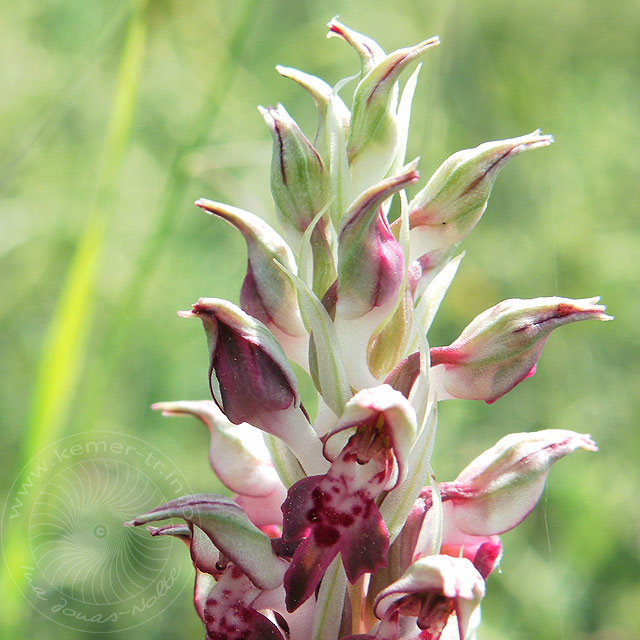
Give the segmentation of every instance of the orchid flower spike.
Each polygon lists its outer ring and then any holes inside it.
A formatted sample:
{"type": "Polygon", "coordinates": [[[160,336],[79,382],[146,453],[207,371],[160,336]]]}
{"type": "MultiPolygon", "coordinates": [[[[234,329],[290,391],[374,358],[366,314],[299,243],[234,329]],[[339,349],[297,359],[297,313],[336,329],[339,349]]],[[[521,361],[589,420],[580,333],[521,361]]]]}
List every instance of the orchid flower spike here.
{"type": "MultiPolygon", "coordinates": [[[[549,145],[553,137],[539,133],[491,142],[453,154],[420,189],[419,161],[405,162],[412,102],[422,56],[440,42],[437,36],[387,54],[376,41],[333,18],[327,33],[355,50],[359,63],[335,86],[305,71],[279,66],[276,71],[306,90],[317,106],[318,128],[308,136],[283,106],[259,108],[273,138],[271,189],[279,231],[246,210],[204,198],[195,205],[239,230],[247,244],[247,271],[238,295],[239,303],[203,296],[182,317],[201,320],[207,341],[208,368],[202,367],[213,399],[153,404],[163,415],[196,417],[209,431],[209,464],[228,495],[198,493],[177,498],[133,518],[131,526],[147,525],[152,537],[170,536],[186,544],[195,573],[193,603],[209,640],[472,640],[480,621],[480,604],[509,541],[499,538],[526,518],[538,501],[553,463],[578,449],[597,451],[591,436],[557,429],[507,435],[465,467],[454,481],[437,483],[433,469],[439,401],[453,399],[495,401],[533,373],[548,337],[554,328],[585,319],[610,320],[598,299],[541,298],[505,301],[477,316],[451,345],[430,347],[425,337],[462,261],[457,246],[479,222],[500,169],[520,152],[549,145]],[[348,81],[357,78],[351,101],[345,97],[348,81]]],[[[170,428],[185,428],[171,420],[170,428]]]]}

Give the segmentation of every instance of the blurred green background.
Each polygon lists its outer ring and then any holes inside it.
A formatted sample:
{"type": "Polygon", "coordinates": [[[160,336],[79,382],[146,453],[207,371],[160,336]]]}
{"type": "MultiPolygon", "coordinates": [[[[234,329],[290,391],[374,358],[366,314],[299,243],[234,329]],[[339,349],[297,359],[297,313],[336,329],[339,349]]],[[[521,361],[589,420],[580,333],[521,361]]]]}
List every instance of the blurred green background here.
{"type": "Polygon", "coordinates": [[[191,605],[188,555],[179,543],[162,547],[167,568],[181,568],[178,584],[137,616],[135,629],[108,615],[116,588],[93,603],[104,617],[79,621],[70,611],[44,615],[47,587],[82,601],[82,584],[110,579],[95,568],[123,551],[129,562],[119,575],[144,575],[158,566],[135,532],[120,533],[118,505],[154,507],[135,479],[109,480],[114,464],[92,474],[65,515],[74,532],[65,557],[53,532],[35,544],[34,515],[55,507],[65,477],[32,472],[66,435],[87,443],[105,431],[113,443],[138,438],[142,448],[157,447],[183,473],[191,491],[216,491],[207,462],[208,435],[196,422],[163,419],[148,409],[152,401],[207,398],[207,354],[201,328],[175,316],[202,295],[237,299],[245,267],[245,244],[225,225],[202,214],[191,203],[202,196],[231,203],[273,220],[268,181],[271,140],[255,105],[281,102],[310,133],[315,123],[314,107],[303,91],[274,72],[277,63],[301,68],[333,82],[358,70],[355,54],[338,40],[325,41],[325,22],[337,13],[349,25],[376,38],[387,51],[439,34],[443,44],[426,55],[414,104],[409,157],[419,155],[425,179],[453,151],[540,128],[555,135],[556,145],[515,160],[499,177],[485,218],[465,243],[466,257],[430,335],[432,344],[449,344],[474,315],[503,299],[556,294],[576,298],[600,295],[617,321],[604,325],[587,322],[558,332],[549,340],[536,375],[492,406],[467,401],[443,404],[433,467],[441,480],[452,479],[465,464],[507,432],[555,427],[590,432],[601,448],[599,454],[578,453],[554,467],[539,507],[518,529],[504,535],[503,571],[489,580],[480,639],[629,640],[640,637],[640,520],[637,423],[639,370],[638,221],[640,154],[640,4],[569,0],[387,3],[376,0],[277,1],[167,0],[45,0],[3,3],[1,10],[0,121],[0,344],[2,351],[0,488],[12,507],[24,478],[31,482],[18,516],[3,519],[2,616],[7,637],[79,638],[91,635],[145,638],[195,638],[204,633],[191,605]],[[65,582],[60,571],[42,576],[39,554],[46,543],[75,573],[65,582]],[[136,496],[112,495],[113,485],[136,496]],[[78,540],[88,552],[73,556],[78,540]]]}

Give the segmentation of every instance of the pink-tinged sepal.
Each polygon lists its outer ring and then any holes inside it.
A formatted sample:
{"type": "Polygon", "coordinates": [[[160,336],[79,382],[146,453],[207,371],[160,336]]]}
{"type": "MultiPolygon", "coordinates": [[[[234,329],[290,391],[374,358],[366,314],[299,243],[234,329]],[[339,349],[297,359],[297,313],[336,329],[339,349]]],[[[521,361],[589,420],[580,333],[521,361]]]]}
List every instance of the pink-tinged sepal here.
{"type": "Polygon", "coordinates": [[[275,489],[268,495],[261,497],[234,494],[234,501],[243,508],[249,519],[254,524],[270,537],[273,537],[270,532],[282,526],[282,517],[281,506],[287,494],[287,490],[280,480],[275,489]]]}
{"type": "Polygon", "coordinates": [[[465,558],[454,558],[444,555],[434,555],[417,560],[400,579],[385,589],[378,595],[374,608],[375,615],[382,621],[397,613],[416,618],[417,625],[422,631],[421,637],[431,640],[439,640],[452,613],[456,612],[459,640],[465,640],[471,617],[477,609],[484,595],[485,589],[484,580],[472,563],[465,558]]]}
{"type": "Polygon", "coordinates": [[[296,264],[292,251],[282,237],[265,222],[253,214],[238,208],[201,198],[195,204],[206,212],[224,220],[240,231],[247,245],[248,259],[247,271],[240,294],[240,305],[243,310],[267,326],[283,347],[287,356],[304,366],[308,337],[300,315],[296,290],[290,280],[274,262],[278,262],[295,274],[296,264]]]}
{"type": "Polygon", "coordinates": [[[162,411],[165,416],[191,415],[202,421],[210,432],[209,460],[213,470],[224,485],[233,492],[241,495],[264,498],[270,495],[279,488],[284,488],[274,468],[260,431],[246,422],[236,425],[227,418],[213,401],[156,402],[151,408],[162,411]]]}
{"type": "Polygon", "coordinates": [[[308,473],[325,471],[326,465],[321,456],[321,445],[301,407],[296,377],[280,345],[264,324],[252,317],[230,302],[221,299],[201,298],[190,311],[179,313],[184,317],[196,317],[201,319],[207,337],[210,355],[209,377],[212,395],[230,421],[236,424],[247,422],[279,438],[286,443],[308,473]]]}
{"type": "Polygon", "coordinates": [[[192,527],[197,527],[202,530],[217,549],[241,569],[250,579],[252,583],[261,589],[272,589],[281,584],[286,565],[272,550],[270,539],[251,523],[244,512],[235,502],[223,496],[204,494],[195,494],[173,500],[137,517],[125,525],[136,526],[170,518],[182,518],[192,527]]]}
{"type": "Polygon", "coordinates": [[[357,389],[375,385],[378,381],[368,368],[367,353],[371,336],[391,312],[397,300],[404,277],[404,258],[401,245],[392,234],[381,208],[381,204],[394,193],[417,180],[416,164],[412,163],[403,169],[399,174],[380,183],[369,189],[353,202],[341,220],[338,249],[338,274],[336,316],[336,325],[350,384],[357,389]]]}
{"type": "Polygon", "coordinates": [[[417,430],[415,411],[406,398],[399,392],[388,385],[384,384],[376,387],[362,390],[353,396],[346,405],[344,412],[334,427],[324,438],[324,455],[331,461],[337,460],[346,450],[355,455],[360,465],[375,459],[381,469],[386,465],[384,490],[392,490],[406,478],[408,458],[416,438],[417,430]]]}
{"type": "Polygon", "coordinates": [[[238,567],[230,564],[209,594],[204,607],[204,620],[207,634],[206,640],[284,640],[283,636],[277,627],[266,617],[254,609],[252,605],[261,593],[238,567]]]}
{"type": "Polygon", "coordinates": [[[553,141],[552,136],[542,135],[538,130],[527,135],[511,139],[485,143],[475,148],[457,152],[446,160],[435,173],[424,188],[414,197],[410,204],[409,218],[411,233],[411,259],[415,259],[432,250],[448,247],[462,240],[475,227],[485,210],[495,180],[501,168],[513,157],[523,151],[550,145],[553,141]]]}
{"type": "Polygon", "coordinates": [[[397,175],[381,182],[370,188],[354,201],[342,218],[339,232],[337,310],[338,315],[350,319],[359,318],[373,309],[385,305],[390,299],[394,302],[404,275],[404,259],[401,246],[392,234],[380,208],[381,203],[401,189],[415,182],[419,175],[414,161],[397,175]]]}
{"type": "Polygon", "coordinates": [[[535,372],[535,367],[547,339],[552,330],[566,324],[587,319],[610,320],[611,316],[605,315],[605,307],[597,304],[599,298],[577,300],[555,297],[525,300],[513,299],[504,301],[477,316],[450,346],[431,348],[432,380],[438,391],[439,399],[455,398],[481,400],[492,403],[535,372]]]}
{"type": "Polygon", "coordinates": [[[351,123],[347,144],[348,157],[352,176],[353,192],[356,196],[384,178],[392,166],[396,157],[398,144],[397,98],[398,94],[397,81],[402,71],[428,49],[440,43],[438,38],[430,38],[415,46],[397,50],[380,60],[362,79],[356,88],[354,94],[351,123]]]}
{"type": "Polygon", "coordinates": [[[510,530],[526,518],[536,505],[542,493],[549,470],[553,463],[577,449],[598,451],[590,436],[565,430],[544,430],[538,432],[510,434],[470,463],[452,483],[441,483],[442,501],[451,504],[451,517],[460,531],[473,536],[491,536],[510,530]]]}

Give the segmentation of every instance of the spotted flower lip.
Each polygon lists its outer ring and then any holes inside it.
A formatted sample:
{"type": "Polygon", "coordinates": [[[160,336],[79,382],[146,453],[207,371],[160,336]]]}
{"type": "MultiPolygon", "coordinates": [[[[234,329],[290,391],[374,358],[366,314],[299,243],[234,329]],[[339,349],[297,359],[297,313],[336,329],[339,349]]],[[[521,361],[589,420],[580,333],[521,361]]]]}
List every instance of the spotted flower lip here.
{"type": "Polygon", "coordinates": [[[324,455],[333,463],[326,475],[304,478],[291,488],[282,508],[284,516],[283,537],[285,541],[300,541],[285,577],[288,610],[293,611],[311,596],[323,572],[339,552],[349,580],[354,584],[365,572],[371,572],[383,565],[389,535],[374,500],[384,491],[394,489],[406,476],[406,461],[417,431],[414,411],[404,396],[390,387],[384,386],[360,391],[347,404],[343,415],[336,426],[325,438],[324,455]],[[343,436],[335,452],[331,452],[331,446],[338,436],[343,436]]]}

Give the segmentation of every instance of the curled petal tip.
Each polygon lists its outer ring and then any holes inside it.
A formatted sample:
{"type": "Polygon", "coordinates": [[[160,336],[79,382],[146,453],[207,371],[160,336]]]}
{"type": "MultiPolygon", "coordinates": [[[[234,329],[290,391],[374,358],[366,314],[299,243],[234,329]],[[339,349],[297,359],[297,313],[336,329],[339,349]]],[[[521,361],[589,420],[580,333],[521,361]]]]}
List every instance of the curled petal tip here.
{"type": "Polygon", "coordinates": [[[183,310],[181,311],[177,311],[177,315],[180,317],[185,318],[190,318],[195,317],[195,315],[192,310],[183,310]]]}
{"type": "MultiPolygon", "coordinates": [[[[527,136],[523,136],[521,146],[523,148],[535,148],[548,146],[554,142],[554,136],[550,134],[542,134],[541,129],[537,129],[527,136]]],[[[514,150],[516,151],[520,150],[517,146],[514,150]]]]}
{"type": "Polygon", "coordinates": [[[599,450],[597,444],[592,439],[590,434],[585,434],[581,436],[582,442],[582,448],[588,451],[596,452],[599,450]]]}
{"type": "Polygon", "coordinates": [[[169,402],[158,402],[152,404],[150,408],[154,411],[161,411],[162,416],[169,416],[176,415],[180,412],[175,408],[175,403],[169,402]]]}

